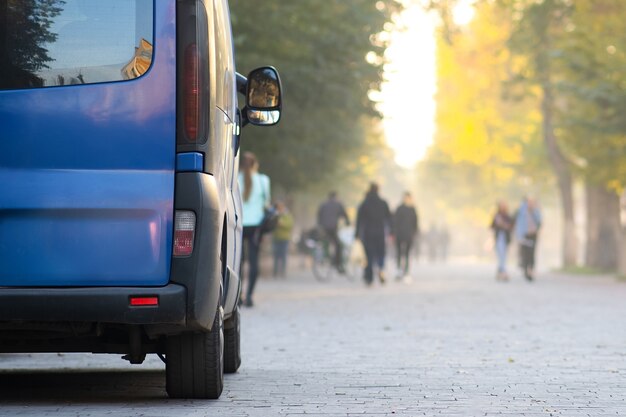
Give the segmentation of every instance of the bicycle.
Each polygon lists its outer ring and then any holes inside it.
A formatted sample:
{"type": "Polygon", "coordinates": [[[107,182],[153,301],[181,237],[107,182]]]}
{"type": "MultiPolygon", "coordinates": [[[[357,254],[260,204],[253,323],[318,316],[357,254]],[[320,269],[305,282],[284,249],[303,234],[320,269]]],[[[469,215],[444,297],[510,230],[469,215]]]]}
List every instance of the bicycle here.
{"type": "Polygon", "coordinates": [[[327,282],[339,275],[343,276],[351,281],[358,277],[362,268],[359,262],[351,262],[350,257],[353,241],[354,243],[353,233],[350,228],[344,228],[339,231],[338,235],[342,248],[342,264],[337,266],[334,259],[334,252],[330,241],[324,232],[320,232],[317,239],[311,239],[309,244],[312,261],[312,269],[314,277],[321,282],[327,282]]]}

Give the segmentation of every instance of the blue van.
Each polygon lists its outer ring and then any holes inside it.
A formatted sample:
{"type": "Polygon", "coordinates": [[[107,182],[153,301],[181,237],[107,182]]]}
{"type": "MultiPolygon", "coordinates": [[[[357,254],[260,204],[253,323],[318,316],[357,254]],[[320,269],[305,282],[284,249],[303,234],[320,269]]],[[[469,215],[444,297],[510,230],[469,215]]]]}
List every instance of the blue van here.
{"type": "Polygon", "coordinates": [[[228,0],[0,0],[0,352],[84,352],[121,354],[133,364],[142,363],[147,354],[158,354],[166,364],[166,391],[174,398],[218,398],[223,390],[223,372],[236,372],[240,364],[238,299],[240,291],[239,269],[242,243],[241,199],[237,179],[240,128],[246,124],[274,125],[281,116],[281,84],[273,67],[262,67],[243,77],[235,72],[228,0]],[[246,96],[246,105],[239,109],[238,93],[246,96]]]}

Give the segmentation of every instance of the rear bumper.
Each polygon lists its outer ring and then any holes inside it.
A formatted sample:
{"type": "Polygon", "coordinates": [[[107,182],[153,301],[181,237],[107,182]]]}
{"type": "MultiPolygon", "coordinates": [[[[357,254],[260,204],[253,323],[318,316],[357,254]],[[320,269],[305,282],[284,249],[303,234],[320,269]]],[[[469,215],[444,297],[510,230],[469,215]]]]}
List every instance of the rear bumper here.
{"type": "Polygon", "coordinates": [[[125,287],[60,288],[0,288],[0,321],[77,322],[91,322],[133,324],[141,325],[158,324],[185,325],[186,319],[186,306],[187,296],[185,287],[175,284],[171,284],[164,287],[143,288],[125,287]],[[157,296],[159,301],[158,306],[131,307],[129,303],[130,298],[136,296],[157,296]]]}
{"type": "Polygon", "coordinates": [[[96,287],[50,288],[0,287],[0,322],[12,322],[18,324],[22,322],[37,322],[106,323],[132,325],[145,325],[150,328],[151,333],[160,332],[202,331],[211,329],[220,299],[222,279],[220,255],[222,226],[224,217],[224,210],[221,203],[226,197],[220,196],[215,178],[205,173],[178,173],[176,177],[175,210],[193,210],[196,214],[196,235],[193,255],[188,258],[172,258],[169,284],[162,287],[96,287]],[[132,296],[157,296],[160,304],[156,307],[131,307],[128,300],[132,296]]]}

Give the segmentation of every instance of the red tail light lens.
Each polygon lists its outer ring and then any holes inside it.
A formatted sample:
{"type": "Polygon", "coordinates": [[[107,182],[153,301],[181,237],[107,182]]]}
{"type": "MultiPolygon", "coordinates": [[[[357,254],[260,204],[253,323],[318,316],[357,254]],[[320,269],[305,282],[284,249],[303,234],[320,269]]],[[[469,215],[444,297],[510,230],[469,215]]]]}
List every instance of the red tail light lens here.
{"type": "Polygon", "coordinates": [[[131,297],[129,302],[130,306],[158,306],[158,297],[155,296],[151,297],[140,297],[136,296],[138,297],[131,297]]]}
{"type": "Polygon", "coordinates": [[[197,140],[199,125],[199,71],[198,50],[197,45],[194,43],[187,46],[185,51],[184,64],[183,106],[183,120],[185,136],[189,142],[195,143],[197,140]]]}
{"type": "Polygon", "coordinates": [[[173,254],[178,257],[189,256],[192,254],[194,241],[196,220],[195,213],[190,211],[176,211],[175,216],[174,247],[173,254]]]}

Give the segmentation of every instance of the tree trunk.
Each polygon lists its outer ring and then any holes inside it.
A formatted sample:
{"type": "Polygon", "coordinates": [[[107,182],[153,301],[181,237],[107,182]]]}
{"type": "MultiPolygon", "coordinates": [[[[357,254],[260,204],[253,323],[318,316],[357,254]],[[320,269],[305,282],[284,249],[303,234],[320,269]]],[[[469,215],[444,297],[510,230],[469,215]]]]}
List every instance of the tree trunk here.
{"type": "Polygon", "coordinates": [[[557,178],[558,187],[561,199],[563,222],[562,262],[564,267],[576,266],[577,260],[577,250],[578,244],[575,224],[572,179],[568,163],[561,151],[554,133],[553,116],[553,108],[554,102],[548,69],[544,67],[544,79],[542,83],[543,96],[541,107],[543,123],[542,123],[544,144],[546,148],[549,160],[553,170],[557,178]]]}
{"type": "Polygon", "coordinates": [[[607,190],[603,187],[595,184],[586,183],[586,195],[587,217],[585,265],[602,270],[615,271],[618,267],[622,231],[620,220],[620,203],[618,195],[607,190]]]}
{"type": "Polygon", "coordinates": [[[554,101],[550,52],[552,48],[551,26],[556,23],[556,13],[558,6],[554,0],[544,2],[544,14],[536,22],[535,28],[542,47],[535,51],[535,62],[539,85],[542,92],[541,106],[543,138],[549,161],[556,177],[561,201],[563,221],[562,263],[565,268],[577,265],[577,250],[578,244],[575,223],[572,179],[569,164],[558,143],[554,130],[553,110],[555,105],[554,101]]]}

